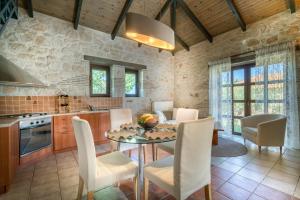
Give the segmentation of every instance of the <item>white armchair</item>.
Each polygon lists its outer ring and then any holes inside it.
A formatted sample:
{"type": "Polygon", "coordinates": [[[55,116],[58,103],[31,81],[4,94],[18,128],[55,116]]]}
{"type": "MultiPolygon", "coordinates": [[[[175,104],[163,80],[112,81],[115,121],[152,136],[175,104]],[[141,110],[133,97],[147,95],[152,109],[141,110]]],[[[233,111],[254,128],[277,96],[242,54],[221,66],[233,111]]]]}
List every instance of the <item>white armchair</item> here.
{"type": "Polygon", "coordinates": [[[280,147],[280,153],[282,153],[282,147],[284,144],[285,135],[286,127],[286,123],[287,119],[286,116],[278,114],[262,114],[258,115],[255,115],[246,117],[241,119],[242,136],[244,137],[244,141],[245,143],[246,139],[258,145],[259,149],[260,152],[261,150],[261,146],[276,146],[280,147]]]}
{"type": "Polygon", "coordinates": [[[144,167],[145,182],[144,187],[146,200],[148,199],[148,181],[150,181],[169,193],[177,199],[185,199],[192,194],[201,188],[205,186],[205,195],[206,199],[211,199],[211,191],[210,187],[211,179],[211,158],[212,138],[214,123],[212,118],[198,120],[180,123],[177,133],[176,148],[175,155],[154,162],[144,167]]]}
{"type": "Polygon", "coordinates": [[[93,199],[94,191],[96,191],[115,184],[122,180],[134,178],[136,181],[137,171],[137,165],[129,158],[120,152],[115,152],[111,153],[98,157],[96,157],[94,142],[91,130],[89,123],[85,120],[80,119],[80,118],[76,116],[72,119],[78,151],[79,175],[79,183],[77,200],[82,199],[83,186],[85,186],[87,190],[87,196],[88,200],[93,199]]]}

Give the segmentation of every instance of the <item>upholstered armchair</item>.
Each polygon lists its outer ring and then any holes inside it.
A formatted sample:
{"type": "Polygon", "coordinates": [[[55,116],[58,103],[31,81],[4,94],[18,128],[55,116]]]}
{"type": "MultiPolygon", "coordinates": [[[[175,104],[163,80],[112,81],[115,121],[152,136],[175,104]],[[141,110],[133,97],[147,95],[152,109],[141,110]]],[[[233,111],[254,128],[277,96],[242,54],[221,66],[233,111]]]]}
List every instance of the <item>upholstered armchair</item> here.
{"type": "Polygon", "coordinates": [[[286,120],[287,120],[286,116],[278,114],[262,114],[258,115],[255,115],[246,117],[241,119],[242,136],[244,137],[244,142],[246,142],[246,139],[258,145],[259,149],[259,153],[261,150],[261,146],[271,146],[280,147],[280,153],[282,153],[282,147],[284,144],[285,135],[286,127],[286,120]]]}

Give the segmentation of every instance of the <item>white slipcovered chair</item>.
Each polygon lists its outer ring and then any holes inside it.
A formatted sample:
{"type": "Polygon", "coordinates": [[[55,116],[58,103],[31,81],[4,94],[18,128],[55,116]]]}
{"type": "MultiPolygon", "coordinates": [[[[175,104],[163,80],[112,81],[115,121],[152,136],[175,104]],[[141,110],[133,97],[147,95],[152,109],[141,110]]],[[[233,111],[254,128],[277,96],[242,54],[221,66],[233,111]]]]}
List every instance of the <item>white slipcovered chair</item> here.
{"type": "Polygon", "coordinates": [[[175,197],[175,198],[180,200],[185,199],[192,194],[203,187],[205,187],[205,193],[206,199],[211,199],[211,191],[210,187],[211,179],[211,158],[212,138],[214,122],[212,117],[204,119],[180,123],[177,132],[177,138],[176,142],[175,155],[167,157],[161,160],[157,160],[150,164],[145,166],[144,171],[145,183],[144,185],[145,199],[148,199],[148,187],[149,181],[157,185],[175,197]]]}
{"type": "MultiPolygon", "coordinates": [[[[110,112],[110,116],[111,130],[120,130],[120,127],[122,124],[131,123],[133,122],[132,117],[132,113],[131,109],[111,109],[110,112]]],[[[127,151],[129,151],[129,155],[131,158],[131,150],[134,149],[138,148],[138,146],[137,144],[119,143],[111,141],[112,150],[115,151],[117,150],[122,152],[127,151]]],[[[146,160],[146,147],[147,146],[143,145],[144,157],[145,159],[143,160],[146,160]]]]}
{"type": "MultiPolygon", "coordinates": [[[[195,120],[199,119],[198,118],[198,112],[200,112],[196,109],[190,109],[182,108],[178,108],[176,112],[176,124],[178,124],[181,122],[195,120]]],[[[175,143],[173,140],[172,142],[168,142],[159,144],[156,145],[156,154],[155,158],[157,159],[158,153],[158,149],[164,150],[165,151],[171,154],[174,154],[175,143]]]]}
{"type": "Polygon", "coordinates": [[[246,117],[241,119],[242,136],[244,137],[244,144],[246,141],[246,139],[249,140],[259,146],[259,153],[261,150],[261,146],[276,146],[280,147],[280,153],[282,153],[282,147],[284,144],[285,135],[286,127],[286,120],[287,120],[286,116],[278,114],[262,114],[258,115],[255,115],[246,117]]]}
{"type": "Polygon", "coordinates": [[[96,191],[115,184],[122,180],[133,178],[137,179],[136,178],[137,174],[137,165],[129,158],[120,152],[115,152],[111,153],[98,157],[96,157],[94,142],[91,130],[88,122],[79,118],[76,116],[72,119],[78,151],[79,175],[78,200],[82,198],[83,187],[85,186],[87,189],[87,194],[88,200],[93,199],[94,191],[96,191]]]}

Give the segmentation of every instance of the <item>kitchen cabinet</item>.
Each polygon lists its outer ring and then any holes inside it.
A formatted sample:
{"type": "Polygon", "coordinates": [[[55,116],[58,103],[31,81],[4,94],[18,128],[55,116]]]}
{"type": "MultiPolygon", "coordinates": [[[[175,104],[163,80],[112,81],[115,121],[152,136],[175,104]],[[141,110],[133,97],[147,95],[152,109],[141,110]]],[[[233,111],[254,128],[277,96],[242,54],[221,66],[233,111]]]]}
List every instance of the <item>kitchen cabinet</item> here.
{"type": "MultiPolygon", "coordinates": [[[[62,115],[56,116],[53,117],[53,127],[54,147],[54,151],[58,151],[65,150],[73,148],[76,148],[76,142],[72,124],[72,117],[76,115],[67,114],[66,115],[62,115]]],[[[109,112],[98,112],[96,113],[91,113],[77,114],[80,118],[88,121],[90,125],[93,134],[94,142],[97,144],[108,142],[105,136],[105,131],[109,130],[110,126],[109,112]]]]}
{"type": "Polygon", "coordinates": [[[7,192],[14,176],[18,166],[19,166],[19,123],[16,123],[12,125],[7,127],[0,128],[0,193],[2,193],[7,192]]]}

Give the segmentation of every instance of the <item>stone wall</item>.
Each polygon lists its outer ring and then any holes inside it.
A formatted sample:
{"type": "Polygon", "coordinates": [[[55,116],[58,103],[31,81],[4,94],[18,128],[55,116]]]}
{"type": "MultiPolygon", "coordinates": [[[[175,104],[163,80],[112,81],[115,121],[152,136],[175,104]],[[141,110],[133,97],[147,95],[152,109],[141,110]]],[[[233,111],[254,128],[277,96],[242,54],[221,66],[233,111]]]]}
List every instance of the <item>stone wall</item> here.
{"type": "Polygon", "coordinates": [[[230,31],[215,37],[213,43],[206,41],[202,42],[191,47],[189,52],[183,50],[175,54],[175,106],[180,107],[187,107],[198,108],[201,117],[204,117],[208,115],[209,100],[208,95],[209,79],[208,62],[218,59],[254,50],[261,47],[295,39],[300,36],[300,10],[292,15],[288,10],[281,13],[247,26],[247,30],[244,32],[239,28],[230,31]]]}
{"type": "MultiPolygon", "coordinates": [[[[158,49],[144,46],[139,48],[136,42],[118,37],[114,40],[111,40],[110,35],[105,33],[81,26],[79,26],[78,30],[74,30],[72,23],[52,17],[36,12],[34,14],[34,18],[29,18],[24,10],[20,8],[19,13],[19,20],[11,20],[0,38],[0,54],[2,55],[46,84],[51,86],[46,88],[29,88],[0,86],[0,96],[43,96],[56,95],[62,93],[74,96],[89,96],[88,80],[89,70],[89,62],[83,59],[83,55],[95,56],[146,65],[148,69],[143,72],[144,76],[144,98],[124,98],[124,106],[133,107],[136,111],[150,109],[150,100],[172,100],[174,96],[174,58],[170,53],[164,52],[158,53],[158,49]]],[[[120,92],[120,89],[116,88],[116,93],[120,92]]],[[[118,87],[123,87],[119,82],[118,87]]]]}

